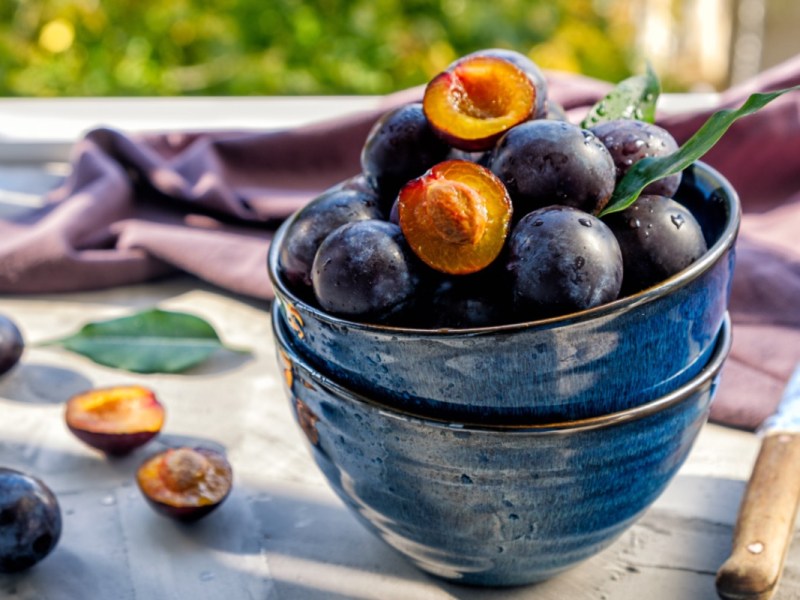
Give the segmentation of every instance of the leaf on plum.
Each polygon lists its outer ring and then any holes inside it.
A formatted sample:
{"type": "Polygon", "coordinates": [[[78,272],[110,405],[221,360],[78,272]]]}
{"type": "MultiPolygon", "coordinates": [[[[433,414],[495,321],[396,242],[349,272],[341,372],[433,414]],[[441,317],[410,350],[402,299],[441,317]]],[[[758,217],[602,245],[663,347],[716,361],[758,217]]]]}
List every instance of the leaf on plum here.
{"type": "Polygon", "coordinates": [[[581,123],[582,128],[587,129],[604,122],[620,119],[635,119],[651,123],[655,122],[655,114],[656,104],[661,92],[660,81],[648,61],[645,74],[633,76],[620,82],[603,98],[594,105],[581,123]]]}
{"type": "Polygon", "coordinates": [[[740,118],[756,112],[778,97],[788,92],[800,91],[800,85],[767,93],[753,93],[738,109],[725,109],[715,112],[675,153],[660,157],[647,157],[634,164],[618,183],[606,208],[600,213],[600,217],[623,210],[635,202],[643,190],[648,184],[683,170],[699,159],[712,148],[734,122],[740,118]]]}

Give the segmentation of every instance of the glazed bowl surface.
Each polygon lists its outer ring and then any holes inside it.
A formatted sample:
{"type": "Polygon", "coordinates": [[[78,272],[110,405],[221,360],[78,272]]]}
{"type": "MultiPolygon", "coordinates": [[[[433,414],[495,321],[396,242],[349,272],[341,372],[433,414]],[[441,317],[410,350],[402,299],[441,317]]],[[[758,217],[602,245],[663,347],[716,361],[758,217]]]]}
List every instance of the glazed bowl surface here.
{"type": "Polygon", "coordinates": [[[710,249],[706,254],[684,271],[654,287],[589,310],[550,319],[483,328],[426,330],[353,322],[329,314],[294,294],[281,276],[278,259],[283,237],[292,219],[282,225],[270,248],[269,269],[281,321],[286,325],[296,351],[316,369],[360,393],[391,405],[432,416],[502,423],[519,419],[549,422],[587,418],[631,408],[674,389],[691,380],[708,361],[726,314],[735,259],[734,245],[740,222],[740,203],[733,187],[715,170],[700,161],[685,171],[677,197],[699,220],[710,249]]]}
{"type": "Polygon", "coordinates": [[[357,394],[319,372],[299,354],[277,308],[272,312],[278,360],[285,376],[285,391],[317,464],[336,493],[367,528],[427,573],[465,584],[495,586],[519,585],[547,579],[585,560],[611,544],[653,503],[682,465],[707,418],[721,368],[730,348],[730,323],[726,318],[708,361],[689,382],[652,401],[624,411],[583,420],[547,425],[480,425],[427,418],[382,404],[357,394]]]}

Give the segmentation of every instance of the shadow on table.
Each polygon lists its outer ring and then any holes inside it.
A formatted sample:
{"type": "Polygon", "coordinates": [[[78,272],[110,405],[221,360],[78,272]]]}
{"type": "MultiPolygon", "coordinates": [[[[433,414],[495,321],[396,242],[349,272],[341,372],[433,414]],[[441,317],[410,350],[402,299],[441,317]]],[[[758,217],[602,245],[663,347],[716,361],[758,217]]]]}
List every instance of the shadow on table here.
{"type": "Polygon", "coordinates": [[[367,531],[333,495],[308,488],[279,483],[257,491],[241,483],[224,506],[204,520],[191,526],[175,525],[180,536],[190,536],[195,543],[227,553],[263,555],[281,600],[311,600],[355,598],[409,598],[479,600],[501,598],[505,600],[607,597],[634,598],[653,581],[671,585],[676,583],[693,598],[712,598],[714,574],[729,552],[732,520],[744,485],[739,481],[683,476],[678,495],[685,489],[701,489],[710,507],[704,512],[687,511],[670,501],[665,509],[655,506],[609,548],[570,571],[542,583],[512,588],[476,588],[450,583],[428,575],[367,531]]]}
{"type": "MultiPolygon", "coordinates": [[[[678,485],[607,550],[565,573],[543,583],[513,588],[473,588],[446,582],[426,574],[366,530],[329,490],[306,484],[263,481],[255,486],[245,476],[236,481],[233,493],[219,509],[195,524],[180,524],[152,513],[132,487],[119,488],[114,505],[103,505],[106,490],[90,490],[62,498],[68,517],[64,541],[51,557],[26,574],[0,577],[0,595],[7,598],[50,600],[83,588],[84,600],[113,597],[138,599],[169,581],[196,600],[221,597],[220,590],[261,590],[260,597],[287,600],[409,600],[553,600],[593,598],[638,599],[650,589],[675,590],[679,597],[701,600],[714,598],[713,576],[729,550],[732,522],[743,487],[742,481],[685,476],[676,478],[678,485]],[[704,499],[708,506],[697,512],[682,504],[688,489],[696,494],[685,501],[704,499]],[[86,529],[83,538],[74,534],[86,529]],[[94,509],[86,510],[87,500],[94,509]]],[[[796,591],[789,572],[784,592],[796,591]]]]}
{"type": "Polygon", "coordinates": [[[155,453],[169,448],[186,447],[190,447],[195,448],[200,447],[210,449],[225,455],[227,454],[227,450],[224,444],[206,437],[185,435],[163,432],[152,442],[150,449],[150,453],[155,453]]]}
{"type": "Polygon", "coordinates": [[[0,396],[19,402],[38,404],[57,404],[65,402],[74,395],[92,388],[92,381],[78,372],[60,367],[46,364],[27,361],[22,361],[0,379],[0,396]]]}

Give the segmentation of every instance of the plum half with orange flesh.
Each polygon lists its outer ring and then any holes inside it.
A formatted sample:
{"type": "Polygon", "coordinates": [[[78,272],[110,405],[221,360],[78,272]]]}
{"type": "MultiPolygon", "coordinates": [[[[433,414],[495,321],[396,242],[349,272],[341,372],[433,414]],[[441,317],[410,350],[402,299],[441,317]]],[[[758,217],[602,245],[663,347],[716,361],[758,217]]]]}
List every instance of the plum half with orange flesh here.
{"type": "Polygon", "coordinates": [[[537,102],[537,88],[523,70],[512,62],[501,57],[488,55],[472,55],[455,62],[448,69],[436,76],[427,84],[423,99],[423,110],[432,129],[449,144],[459,149],[469,151],[480,151],[489,149],[504,132],[534,116],[537,102]]]}
{"type": "Polygon", "coordinates": [[[548,85],[544,73],[538,65],[525,55],[517,51],[501,48],[488,48],[475,51],[457,60],[465,60],[473,58],[477,56],[490,56],[507,60],[522,70],[528,77],[535,88],[536,94],[535,108],[533,118],[544,118],[548,113],[548,85]]]}
{"type": "Polygon", "coordinates": [[[165,421],[165,410],[151,389],[136,385],[93,389],[74,396],[68,400],[66,407],[65,420],[70,431],[85,443],[108,454],[117,455],[125,454],[146,443],[159,433],[165,421]]]}
{"type": "Polygon", "coordinates": [[[474,273],[491,264],[501,251],[509,231],[512,213],[511,199],[501,181],[487,169],[470,161],[452,160],[437,164],[421,177],[411,181],[400,191],[397,207],[400,227],[410,247],[421,260],[437,271],[456,275],[474,273]]]}
{"type": "Polygon", "coordinates": [[[202,448],[179,447],[169,449],[146,460],[137,471],[137,483],[146,500],[155,510],[163,515],[182,521],[192,521],[202,518],[218,507],[228,496],[232,487],[232,468],[223,454],[212,449],[202,448]]]}

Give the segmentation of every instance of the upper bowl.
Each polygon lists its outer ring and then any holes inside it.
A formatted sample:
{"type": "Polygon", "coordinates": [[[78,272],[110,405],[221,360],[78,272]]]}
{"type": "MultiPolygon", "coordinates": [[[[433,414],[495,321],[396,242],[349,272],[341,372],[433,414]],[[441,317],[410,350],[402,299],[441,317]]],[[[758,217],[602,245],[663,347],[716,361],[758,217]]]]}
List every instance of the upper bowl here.
{"type": "Polygon", "coordinates": [[[710,250],[682,272],[646,290],[588,310],[550,319],[480,328],[428,330],[357,322],[330,315],[292,293],[281,275],[278,263],[281,244],[292,219],[282,225],[271,244],[268,266],[280,313],[298,353],[323,373],[379,401],[428,415],[496,422],[519,418],[547,422],[587,418],[630,408],[675,389],[692,379],[708,360],[727,308],[734,265],[734,245],[740,222],[739,198],[729,182],[714,169],[698,161],[685,171],[676,199],[688,207],[699,221],[710,250]]]}

